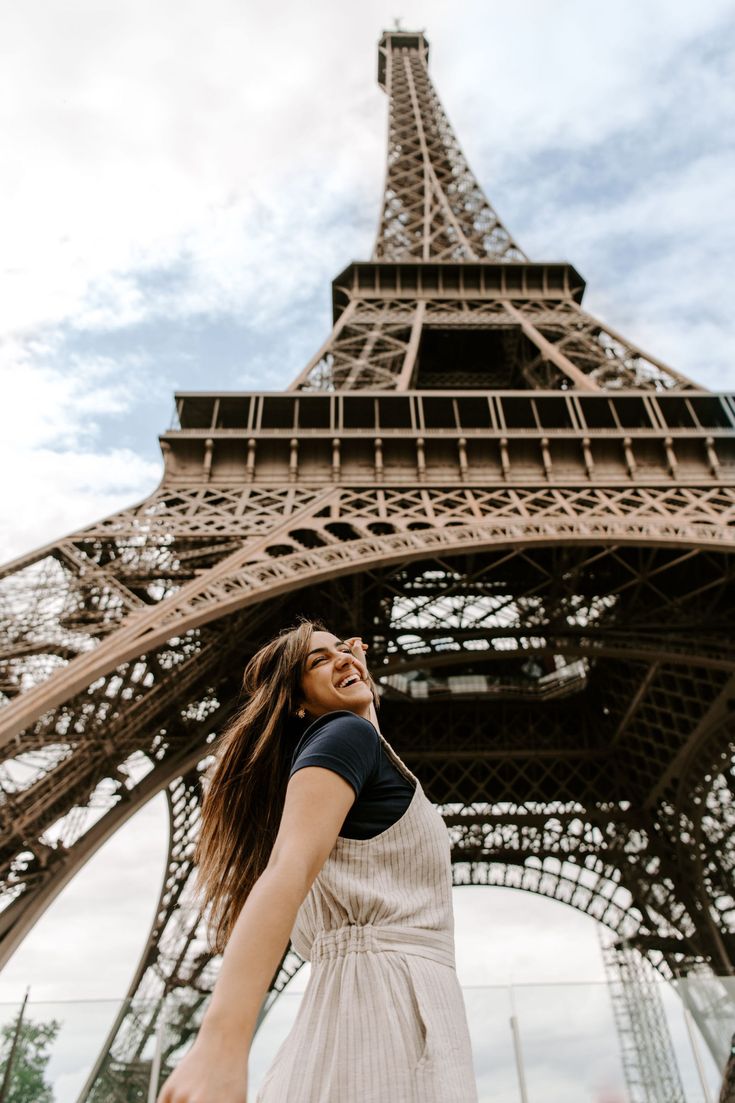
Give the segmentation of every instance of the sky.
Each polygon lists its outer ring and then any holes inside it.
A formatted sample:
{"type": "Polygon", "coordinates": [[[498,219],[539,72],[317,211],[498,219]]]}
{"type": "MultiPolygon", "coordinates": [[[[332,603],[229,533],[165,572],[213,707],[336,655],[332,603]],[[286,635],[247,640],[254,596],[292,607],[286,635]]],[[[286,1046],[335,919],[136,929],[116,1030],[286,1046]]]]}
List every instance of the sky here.
{"type": "MultiPolygon", "coordinates": [[[[475,174],[522,248],[534,260],[570,260],[587,280],[586,307],[648,350],[712,390],[735,389],[731,276],[735,259],[733,111],[735,22],[732,3],[721,0],[618,0],[614,5],[588,0],[469,0],[390,3],[280,0],[268,5],[238,0],[67,0],[36,2],[0,10],[4,60],[0,75],[0,243],[0,470],[15,473],[1,488],[0,555],[4,561],[148,495],[162,472],[156,435],[171,424],[174,390],[282,389],[293,379],[330,331],[330,282],[351,260],[369,258],[377,225],[385,158],[386,100],[376,83],[377,39],[398,15],[404,28],[427,31],[433,79],[475,174]]],[[[161,801],[151,803],[115,842],[121,853],[89,866],[12,961],[0,985],[10,1000],[29,979],[38,998],[122,995],[152,915],[165,845],[161,801]],[[90,920],[107,934],[90,942],[90,920]]],[[[555,904],[492,890],[458,892],[460,966],[487,983],[601,979],[595,924],[555,904]]]]}

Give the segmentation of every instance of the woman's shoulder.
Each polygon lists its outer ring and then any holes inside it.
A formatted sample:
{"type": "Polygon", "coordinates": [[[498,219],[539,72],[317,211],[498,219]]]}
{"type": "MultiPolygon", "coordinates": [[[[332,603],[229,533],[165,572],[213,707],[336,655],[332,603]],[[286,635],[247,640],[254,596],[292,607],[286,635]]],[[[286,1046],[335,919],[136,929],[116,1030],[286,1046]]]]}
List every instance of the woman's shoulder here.
{"type": "Polygon", "coordinates": [[[328,728],[332,731],[338,729],[347,731],[352,730],[370,730],[377,736],[376,729],[370,720],[349,710],[343,709],[329,712],[315,719],[306,730],[304,736],[328,728]]]}
{"type": "Polygon", "coordinates": [[[334,749],[340,746],[347,747],[354,746],[360,749],[361,755],[377,753],[380,743],[380,738],[373,724],[367,719],[348,710],[335,710],[316,718],[304,732],[294,751],[293,762],[306,751],[334,749]]]}

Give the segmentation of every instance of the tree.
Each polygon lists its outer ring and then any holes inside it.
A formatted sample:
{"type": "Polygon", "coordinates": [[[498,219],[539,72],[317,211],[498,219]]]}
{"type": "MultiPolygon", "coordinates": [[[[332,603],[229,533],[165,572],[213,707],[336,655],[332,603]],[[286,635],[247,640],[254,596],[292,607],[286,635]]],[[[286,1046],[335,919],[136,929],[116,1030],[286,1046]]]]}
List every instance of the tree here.
{"type": "Polygon", "coordinates": [[[61,1024],[55,1020],[44,1022],[21,1021],[17,1018],[0,1029],[0,1086],[4,1083],[8,1059],[13,1051],[9,1082],[3,1103],[53,1103],[52,1087],[45,1081],[45,1071],[50,1058],[49,1048],[58,1034],[61,1024]],[[12,1047],[17,1034],[17,1042],[12,1047]]]}

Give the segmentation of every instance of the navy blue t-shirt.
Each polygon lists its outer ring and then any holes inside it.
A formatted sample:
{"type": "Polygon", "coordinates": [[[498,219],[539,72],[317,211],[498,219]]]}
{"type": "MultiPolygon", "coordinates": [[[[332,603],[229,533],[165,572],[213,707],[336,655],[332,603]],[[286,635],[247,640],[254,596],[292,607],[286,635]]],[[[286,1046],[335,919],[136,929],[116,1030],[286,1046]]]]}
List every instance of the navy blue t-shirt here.
{"type": "Polygon", "coordinates": [[[370,721],[347,710],[337,710],[320,716],[309,726],[296,747],[293,757],[289,777],[301,768],[315,766],[329,769],[345,779],[355,790],[356,798],[340,830],[340,835],[347,838],[368,839],[384,831],[400,818],[408,808],[414,792],[414,786],[391,761],[385,751],[375,728],[370,721]]]}

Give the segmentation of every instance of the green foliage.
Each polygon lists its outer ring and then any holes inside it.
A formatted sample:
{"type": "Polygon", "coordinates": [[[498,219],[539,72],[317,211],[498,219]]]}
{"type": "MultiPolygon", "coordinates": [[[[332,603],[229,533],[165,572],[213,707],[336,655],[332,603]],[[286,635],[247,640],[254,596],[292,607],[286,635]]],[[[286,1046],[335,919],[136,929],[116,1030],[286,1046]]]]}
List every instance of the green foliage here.
{"type": "MultiPolygon", "coordinates": [[[[4,1103],[53,1103],[52,1087],[45,1081],[45,1071],[50,1057],[49,1048],[57,1036],[61,1024],[56,1020],[40,1023],[25,1020],[21,1025],[12,1061],[9,1087],[4,1103]]],[[[18,1023],[17,1018],[0,1029],[0,1084],[2,1086],[18,1023]]]]}

